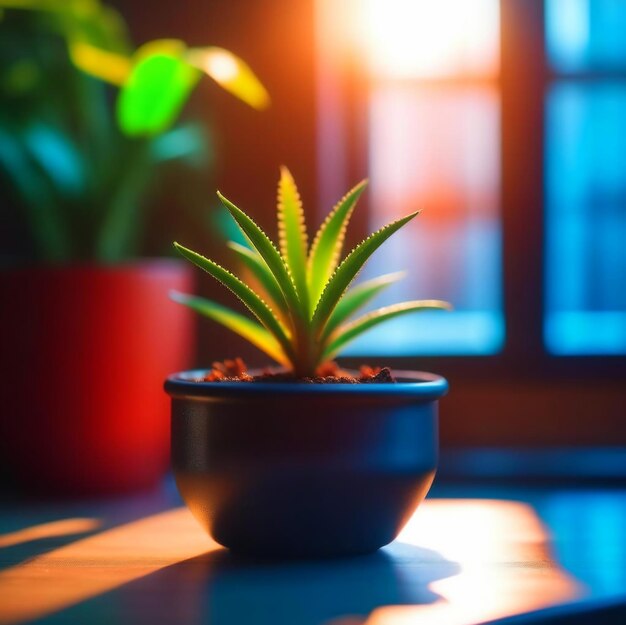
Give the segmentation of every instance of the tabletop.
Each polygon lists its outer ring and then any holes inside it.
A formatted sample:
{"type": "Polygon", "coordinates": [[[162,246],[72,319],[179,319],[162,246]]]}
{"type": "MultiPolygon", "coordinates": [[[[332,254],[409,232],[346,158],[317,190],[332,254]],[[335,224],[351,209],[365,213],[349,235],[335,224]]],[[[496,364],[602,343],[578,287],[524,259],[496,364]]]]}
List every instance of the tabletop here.
{"type": "Polygon", "coordinates": [[[457,486],[438,485],[412,517],[396,541],[373,555],[335,560],[277,562],[236,559],[209,538],[178,499],[170,479],[156,492],[107,500],[63,502],[0,501],[0,624],[134,623],[301,625],[403,625],[408,623],[466,625],[532,613],[535,619],[555,615],[553,606],[576,613],[590,606],[618,606],[620,623],[626,601],[626,490],[457,486]]]}

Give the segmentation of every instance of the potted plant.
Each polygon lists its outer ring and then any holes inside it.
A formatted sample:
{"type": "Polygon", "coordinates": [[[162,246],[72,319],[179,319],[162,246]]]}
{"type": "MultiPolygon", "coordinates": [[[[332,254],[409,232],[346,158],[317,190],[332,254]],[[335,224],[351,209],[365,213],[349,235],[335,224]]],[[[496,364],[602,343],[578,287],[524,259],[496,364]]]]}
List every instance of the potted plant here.
{"type": "Polygon", "coordinates": [[[0,277],[3,304],[0,308],[0,389],[3,405],[0,420],[0,481],[20,489],[93,494],[149,486],[164,475],[169,453],[168,405],[157,388],[168,371],[189,366],[192,344],[192,321],[186,312],[166,299],[169,289],[192,289],[192,271],[179,260],[145,257],[144,238],[146,197],[167,167],[206,167],[208,148],[205,131],[198,124],[177,123],[178,115],[201,77],[206,74],[253,108],[262,109],[269,102],[265,89],[243,61],[220,47],[191,48],[179,40],[156,40],[134,48],[121,15],[99,1],[37,0],[26,2],[0,0],[0,59],[0,180],[4,194],[2,209],[6,223],[18,223],[28,244],[11,250],[11,241],[3,241],[0,277]]]}
{"type": "Polygon", "coordinates": [[[170,376],[164,385],[172,400],[172,464],[179,491],[194,515],[218,543],[239,553],[267,556],[333,556],[370,552],[392,541],[428,490],[435,474],[437,451],[437,400],[448,390],[443,377],[419,372],[396,372],[393,379],[388,369],[342,372],[331,360],[357,335],[396,316],[427,309],[449,309],[449,304],[438,300],[408,301],[355,316],[370,300],[401,276],[395,273],[350,286],[370,255],[389,237],[418,214],[414,213],[387,225],[368,237],[339,262],[346,228],[365,183],[355,186],[330,212],[309,247],[303,209],[292,175],[283,167],[278,188],[279,249],[247,215],[218,192],[248,244],[229,243],[256,282],[254,289],[219,264],[175,242],[176,250],[231,290],[252,314],[252,318],[202,298],[173,292],[173,298],[249,340],[283,368],[248,374],[240,360],[216,363],[210,371],[189,371],[170,376]]]}

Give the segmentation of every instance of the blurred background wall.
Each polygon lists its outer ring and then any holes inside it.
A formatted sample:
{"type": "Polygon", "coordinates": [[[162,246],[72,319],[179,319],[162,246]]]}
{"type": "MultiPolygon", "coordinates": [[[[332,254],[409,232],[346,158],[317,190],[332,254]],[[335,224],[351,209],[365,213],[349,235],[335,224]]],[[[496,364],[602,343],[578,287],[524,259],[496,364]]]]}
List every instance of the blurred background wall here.
{"type": "MultiPolygon", "coordinates": [[[[454,391],[443,404],[442,435],[445,444],[589,445],[626,444],[626,38],[626,5],[616,0],[474,0],[462,3],[409,0],[189,0],[175,4],[117,0],[112,3],[128,18],[135,43],[162,37],[179,37],[193,45],[209,43],[225,47],[246,59],[271,93],[272,106],[260,114],[202,83],[183,116],[203,121],[210,133],[212,161],[203,173],[173,175],[155,196],[145,243],[150,254],[164,253],[172,237],[228,263],[215,232],[226,225],[213,193],[219,187],[271,232],[278,165],[288,164],[316,224],[347,188],[368,175],[371,183],[350,242],[397,216],[422,207],[425,212],[370,263],[372,274],[407,268],[410,276],[388,293],[390,300],[432,297],[450,300],[456,307],[451,315],[408,317],[357,342],[346,360],[434,370],[449,377],[454,391]]],[[[263,360],[240,341],[201,320],[197,362],[205,366],[215,359],[242,355],[254,365],[263,360]]],[[[28,243],[18,220],[4,212],[3,244],[17,252],[28,243]]],[[[199,276],[198,291],[223,302],[229,299],[209,279],[199,276]]]]}

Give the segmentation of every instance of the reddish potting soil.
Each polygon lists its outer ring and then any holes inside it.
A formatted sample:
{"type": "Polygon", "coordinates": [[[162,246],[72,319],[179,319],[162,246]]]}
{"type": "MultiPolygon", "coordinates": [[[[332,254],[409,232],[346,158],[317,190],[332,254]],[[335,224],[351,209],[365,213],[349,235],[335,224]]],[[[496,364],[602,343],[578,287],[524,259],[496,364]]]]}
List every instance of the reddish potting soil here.
{"type": "Polygon", "coordinates": [[[320,368],[315,377],[297,377],[292,373],[265,371],[258,375],[250,375],[245,364],[241,358],[213,363],[211,371],[202,379],[197,381],[228,382],[269,383],[342,384],[396,383],[396,381],[388,367],[378,367],[362,366],[358,376],[354,376],[343,370],[335,363],[327,363],[320,368]]]}

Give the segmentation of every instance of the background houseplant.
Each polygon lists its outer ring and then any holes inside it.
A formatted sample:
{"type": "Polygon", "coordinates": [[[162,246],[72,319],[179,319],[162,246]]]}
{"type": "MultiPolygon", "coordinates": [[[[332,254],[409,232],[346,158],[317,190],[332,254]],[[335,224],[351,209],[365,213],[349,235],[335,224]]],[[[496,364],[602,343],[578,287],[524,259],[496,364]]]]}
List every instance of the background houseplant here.
{"type": "Polygon", "coordinates": [[[381,244],[418,214],[414,213],[387,225],[365,239],[340,262],[346,228],[365,183],[358,184],[332,209],[309,247],[303,209],[292,175],[283,167],[278,190],[279,250],[248,215],[217,193],[239,227],[248,245],[230,244],[254,278],[254,289],[219,264],[176,243],[179,252],[231,290],[254,316],[255,320],[208,300],[174,293],[173,297],[247,339],[288,370],[252,377],[234,369],[229,377],[215,378],[212,372],[190,371],[168,377],[166,389],[172,397],[172,448],[174,472],[180,492],[194,514],[218,543],[241,553],[270,556],[331,556],[370,552],[390,542],[425,495],[435,474],[437,449],[437,400],[448,390],[445,379],[429,373],[401,372],[396,384],[366,372],[357,379],[345,373],[327,376],[330,359],[357,335],[397,315],[429,309],[450,309],[449,303],[437,300],[403,302],[351,318],[399,275],[383,276],[350,288],[358,272],[381,244]]]}
{"type": "Polygon", "coordinates": [[[143,254],[146,197],[164,169],[177,163],[203,167],[208,161],[207,134],[195,124],[174,124],[198,80],[205,74],[255,108],[267,106],[268,94],[245,63],[221,47],[190,48],[178,40],[155,40],[136,48],[132,45],[123,19],[113,9],[96,1],[2,0],[1,42],[0,177],[5,194],[4,217],[30,243],[28,256],[16,254],[9,241],[3,242],[1,286],[10,306],[3,306],[0,318],[2,393],[6,400],[2,416],[2,470],[7,483],[80,491],[114,490],[146,485],[159,478],[166,464],[168,441],[166,408],[158,392],[159,381],[170,368],[185,366],[191,351],[190,319],[164,298],[169,288],[191,288],[191,272],[176,261],[135,260],[143,254]]]}

